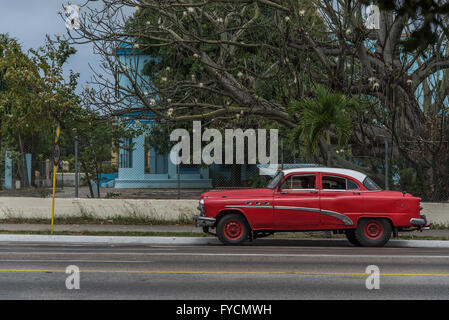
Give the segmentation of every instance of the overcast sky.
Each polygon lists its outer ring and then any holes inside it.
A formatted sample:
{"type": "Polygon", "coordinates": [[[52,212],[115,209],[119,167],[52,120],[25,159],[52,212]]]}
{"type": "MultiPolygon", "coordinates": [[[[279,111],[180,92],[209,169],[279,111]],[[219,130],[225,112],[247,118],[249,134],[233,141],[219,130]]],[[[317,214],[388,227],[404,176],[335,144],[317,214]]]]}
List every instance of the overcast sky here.
{"type": "MultiPolygon", "coordinates": [[[[62,35],[66,33],[65,23],[57,13],[59,11],[63,11],[62,5],[70,2],[63,0],[0,0],[1,7],[0,14],[0,33],[7,33],[12,37],[17,39],[25,51],[31,48],[36,48],[44,44],[46,34],[54,38],[57,33],[62,35]]],[[[92,76],[92,72],[89,67],[89,63],[93,66],[98,65],[100,58],[93,54],[92,46],[89,44],[76,46],[77,54],[71,57],[65,66],[66,71],[71,69],[75,72],[79,72],[80,74],[78,89],[79,92],[82,87],[92,76]]],[[[84,4],[86,0],[71,0],[70,4],[84,4]]],[[[93,5],[101,5],[101,1],[93,2],[93,5]]]]}

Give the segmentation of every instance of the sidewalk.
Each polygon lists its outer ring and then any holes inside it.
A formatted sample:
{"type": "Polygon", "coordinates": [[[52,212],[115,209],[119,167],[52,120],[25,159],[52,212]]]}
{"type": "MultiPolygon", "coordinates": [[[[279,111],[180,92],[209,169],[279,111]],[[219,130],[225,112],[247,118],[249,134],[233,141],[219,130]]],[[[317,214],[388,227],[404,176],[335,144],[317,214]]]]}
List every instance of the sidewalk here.
{"type": "MultiPolygon", "coordinates": [[[[109,232],[114,233],[129,232],[173,233],[194,233],[203,234],[202,228],[198,228],[193,225],[125,225],[103,224],[82,224],[60,225],[55,224],[54,227],[54,232],[76,232],[80,233],[85,232],[109,232]]],[[[24,232],[28,231],[33,232],[46,231],[50,231],[50,225],[46,224],[20,224],[9,223],[5,224],[0,224],[0,231],[16,232],[24,232]]],[[[401,232],[399,236],[409,236],[415,238],[427,237],[438,238],[447,238],[449,241],[449,230],[426,230],[421,232],[417,231],[409,232],[401,232]]],[[[320,232],[299,232],[295,233],[280,233],[276,234],[285,237],[292,235],[296,238],[303,236],[308,238],[312,234],[318,235],[322,234],[325,235],[328,233],[320,232]]],[[[332,237],[338,237],[333,235],[332,235],[332,237]]]]}
{"type": "MultiPolygon", "coordinates": [[[[222,245],[217,237],[203,234],[202,229],[191,225],[97,225],[93,224],[69,225],[54,225],[55,235],[49,235],[50,224],[0,224],[0,242],[45,243],[73,243],[106,244],[110,245],[119,244],[171,245],[222,245]]],[[[259,239],[250,245],[323,246],[348,246],[349,244],[344,235],[331,235],[327,232],[300,232],[298,233],[279,233],[274,236],[259,239]]],[[[385,246],[391,247],[428,248],[449,248],[449,230],[427,230],[422,232],[411,232],[399,234],[410,237],[405,239],[391,239],[385,246]]]]}
{"type": "MultiPolygon", "coordinates": [[[[192,225],[125,225],[103,224],[82,224],[60,225],[54,224],[54,231],[57,232],[111,232],[146,232],[169,233],[203,233],[202,228],[198,228],[192,225]]],[[[0,224],[0,231],[47,231],[51,229],[49,224],[12,224],[0,224]]]]}

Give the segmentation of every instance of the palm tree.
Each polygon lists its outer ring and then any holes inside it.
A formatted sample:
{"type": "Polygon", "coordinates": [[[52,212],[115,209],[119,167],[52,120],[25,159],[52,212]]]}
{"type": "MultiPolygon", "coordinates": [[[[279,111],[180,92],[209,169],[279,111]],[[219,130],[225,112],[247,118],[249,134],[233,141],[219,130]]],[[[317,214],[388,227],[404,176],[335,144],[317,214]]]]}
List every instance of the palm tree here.
{"type": "Polygon", "coordinates": [[[292,138],[297,142],[304,146],[307,152],[311,155],[317,155],[320,143],[324,141],[327,145],[327,165],[332,167],[331,154],[332,147],[331,142],[331,131],[337,136],[337,143],[339,147],[346,146],[352,133],[352,123],[348,112],[355,107],[356,103],[354,99],[349,98],[342,94],[333,92],[322,86],[318,86],[314,91],[315,97],[291,102],[289,106],[289,111],[291,115],[297,116],[299,121],[292,133],[292,138]]]}

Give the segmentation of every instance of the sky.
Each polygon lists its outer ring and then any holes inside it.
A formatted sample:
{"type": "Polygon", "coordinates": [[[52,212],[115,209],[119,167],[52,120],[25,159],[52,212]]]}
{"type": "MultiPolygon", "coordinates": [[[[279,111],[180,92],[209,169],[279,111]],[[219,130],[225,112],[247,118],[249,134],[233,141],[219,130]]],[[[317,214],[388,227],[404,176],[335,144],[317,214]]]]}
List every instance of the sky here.
{"type": "MultiPolygon", "coordinates": [[[[62,5],[71,4],[80,5],[85,3],[86,0],[76,0],[72,1],[62,0],[0,0],[0,33],[8,33],[10,37],[17,39],[22,46],[23,50],[26,51],[31,48],[37,48],[44,44],[46,33],[54,39],[57,33],[62,35],[66,34],[65,21],[58,15],[58,11],[64,12],[62,5]]],[[[65,66],[65,74],[68,75],[68,69],[80,73],[79,83],[77,89],[78,93],[93,74],[89,66],[90,63],[94,68],[100,63],[100,57],[93,54],[93,49],[91,44],[74,46],[77,50],[76,55],[71,56],[65,66]]],[[[101,5],[101,1],[91,3],[93,7],[101,5]]]]}

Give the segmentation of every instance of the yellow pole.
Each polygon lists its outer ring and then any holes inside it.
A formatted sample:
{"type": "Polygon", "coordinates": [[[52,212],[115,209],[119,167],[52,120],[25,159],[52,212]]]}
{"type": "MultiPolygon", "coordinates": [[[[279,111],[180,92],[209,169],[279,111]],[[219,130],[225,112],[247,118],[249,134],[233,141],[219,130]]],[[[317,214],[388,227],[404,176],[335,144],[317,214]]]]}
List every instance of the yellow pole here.
{"type": "Polygon", "coordinates": [[[53,174],[53,188],[52,205],[52,210],[51,227],[51,234],[53,235],[54,217],[55,198],[55,192],[56,180],[56,176],[57,166],[54,165],[53,174]]]}
{"type": "MultiPolygon", "coordinates": [[[[53,157],[53,162],[54,166],[53,171],[53,188],[52,205],[52,209],[51,228],[51,233],[53,236],[54,217],[55,197],[56,177],[57,167],[54,162],[55,159],[53,157]]],[[[59,141],[60,129],[59,123],[56,130],[55,146],[59,141]]]]}

